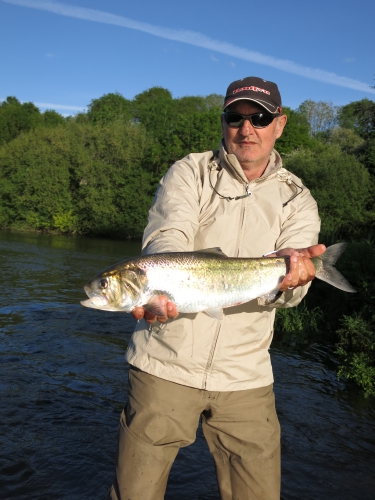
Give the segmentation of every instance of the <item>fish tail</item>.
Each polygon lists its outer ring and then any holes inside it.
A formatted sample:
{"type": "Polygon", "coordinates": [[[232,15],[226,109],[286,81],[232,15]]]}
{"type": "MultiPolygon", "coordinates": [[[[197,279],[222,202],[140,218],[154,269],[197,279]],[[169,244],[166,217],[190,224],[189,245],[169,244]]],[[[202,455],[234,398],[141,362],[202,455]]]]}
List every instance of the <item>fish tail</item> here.
{"type": "Polygon", "coordinates": [[[345,249],[348,243],[337,243],[327,248],[324,254],[318,257],[312,259],[316,268],[316,277],[332,285],[337,288],[347,292],[355,293],[356,291],[345,278],[334,266],[334,265],[345,249]]]}

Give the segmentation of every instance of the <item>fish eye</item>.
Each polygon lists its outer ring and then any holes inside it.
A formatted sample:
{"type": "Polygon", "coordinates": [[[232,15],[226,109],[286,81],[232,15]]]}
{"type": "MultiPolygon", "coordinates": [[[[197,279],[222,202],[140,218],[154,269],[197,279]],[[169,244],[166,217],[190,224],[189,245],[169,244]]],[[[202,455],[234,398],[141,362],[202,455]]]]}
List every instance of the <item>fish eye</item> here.
{"type": "Polygon", "coordinates": [[[105,278],[104,278],[100,280],[99,284],[102,289],[106,289],[108,286],[108,280],[105,278]]]}

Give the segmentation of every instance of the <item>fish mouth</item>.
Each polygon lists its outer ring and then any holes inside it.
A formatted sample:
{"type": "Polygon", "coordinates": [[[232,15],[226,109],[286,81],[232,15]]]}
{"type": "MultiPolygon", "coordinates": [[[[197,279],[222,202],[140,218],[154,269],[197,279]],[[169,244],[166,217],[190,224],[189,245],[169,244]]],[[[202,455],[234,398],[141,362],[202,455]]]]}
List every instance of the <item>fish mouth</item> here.
{"type": "Polygon", "coordinates": [[[92,282],[88,282],[84,287],[84,290],[89,299],[80,302],[82,306],[100,309],[109,307],[109,300],[106,294],[101,293],[97,293],[92,287],[92,282]]]}
{"type": "Polygon", "coordinates": [[[81,302],[82,305],[86,307],[98,308],[102,308],[108,306],[109,304],[107,297],[93,294],[90,296],[89,294],[89,299],[82,301],[81,302]]]}

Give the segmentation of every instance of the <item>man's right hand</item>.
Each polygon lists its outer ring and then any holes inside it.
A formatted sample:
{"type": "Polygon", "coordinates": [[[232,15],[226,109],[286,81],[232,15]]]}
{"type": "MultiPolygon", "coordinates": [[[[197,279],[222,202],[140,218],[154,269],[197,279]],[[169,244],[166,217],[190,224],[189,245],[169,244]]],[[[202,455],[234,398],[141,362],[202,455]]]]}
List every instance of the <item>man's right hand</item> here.
{"type": "Polygon", "coordinates": [[[178,312],[175,304],[169,301],[167,297],[162,295],[154,299],[158,302],[157,307],[161,310],[162,314],[158,315],[152,313],[146,309],[142,307],[137,307],[133,309],[132,314],[135,319],[139,320],[144,318],[147,323],[152,324],[157,321],[164,323],[169,319],[174,319],[178,316],[178,312]]]}

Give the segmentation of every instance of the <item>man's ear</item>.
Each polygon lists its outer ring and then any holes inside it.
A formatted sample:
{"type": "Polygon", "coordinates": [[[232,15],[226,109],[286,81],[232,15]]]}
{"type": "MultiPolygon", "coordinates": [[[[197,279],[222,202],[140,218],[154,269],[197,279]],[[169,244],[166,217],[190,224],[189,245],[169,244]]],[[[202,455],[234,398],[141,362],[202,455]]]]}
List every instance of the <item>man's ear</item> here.
{"type": "Polygon", "coordinates": [[[277,118],[277,125],[276,134],[276,138],[279,138],[282,134],[285,126],[287,122],[287,115],[283,114],[283,115],[277,118]]]}

